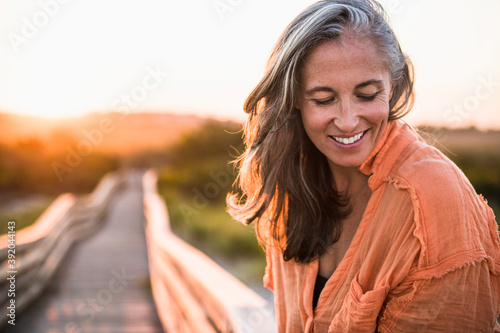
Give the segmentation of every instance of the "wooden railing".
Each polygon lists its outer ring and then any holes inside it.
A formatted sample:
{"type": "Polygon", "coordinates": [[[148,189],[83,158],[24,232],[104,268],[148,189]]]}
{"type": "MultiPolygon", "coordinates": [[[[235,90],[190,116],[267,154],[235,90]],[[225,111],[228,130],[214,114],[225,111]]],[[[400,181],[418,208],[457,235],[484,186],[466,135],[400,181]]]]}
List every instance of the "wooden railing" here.
{"type": "Polygon", "coordinates": [[[147,171],[143,178],[144,198],[146,221],[146,235],[148,250],[149,265],[153,294],[160,319],[166,332],[201,332],[206,333],[215,332],[258,333],[275,332],[275,322],[273,310],[271,305],[241,282],[218,265],[208,257],[173,234],[169,226],[169,220],[165,203],[156,190],[157,177],[153,171],[147,171]]]}
{"type": "Polygon", "coordinates": [[[21,311],[40,295],[54,274],[68,250],[76,240],[83,238],[98,229],[113,195],[123,184],[124,179],[120,173],[110,173],[105,176],[91,194],[78,198],[71,194],[61,194],[32,225],[14,233],[15,244],[7,235],[0,236],[0,258],[2,262],[0,273],[0,329],[9,319],[7,309],[11,299],[15,299],[15,308],[17,314],[21,311]],[[15,275],[15,298],[7,296],[10,285],[7,279],[11,275],[15,275]],[[15,262],[13,266],[8,263],[9,243],[11,249],[15,250],[15,262]]]}

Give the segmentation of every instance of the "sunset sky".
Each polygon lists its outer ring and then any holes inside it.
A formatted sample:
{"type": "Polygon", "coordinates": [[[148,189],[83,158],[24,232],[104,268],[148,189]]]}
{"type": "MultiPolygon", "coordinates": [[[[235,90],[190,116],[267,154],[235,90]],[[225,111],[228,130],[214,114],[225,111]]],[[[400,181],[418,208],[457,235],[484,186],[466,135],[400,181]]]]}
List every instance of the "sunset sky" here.
{"type": "MultiPolygon", "coordinates": [[[[244,119],[242,105],[247,95],[262,76],[267,59],[277,38],[293,17],[314,1],[286,0],[273,1],[255,0],[197,0],[185,1],[151,0],[1,0],[0,8],[0,111],[49,117],[73,116],[116,109],[133,112],[144,111],[164,111],[195,114],[240,120],[244,119]]],[[[386,0],[381,2],[390,15],[393,26],[405,52],[412,58],[416,69],[416,105],[407,121],[415,124],[428,123],[455,127],[475,125],[482,128],[500,128],[500,0],[386,0]]]]}

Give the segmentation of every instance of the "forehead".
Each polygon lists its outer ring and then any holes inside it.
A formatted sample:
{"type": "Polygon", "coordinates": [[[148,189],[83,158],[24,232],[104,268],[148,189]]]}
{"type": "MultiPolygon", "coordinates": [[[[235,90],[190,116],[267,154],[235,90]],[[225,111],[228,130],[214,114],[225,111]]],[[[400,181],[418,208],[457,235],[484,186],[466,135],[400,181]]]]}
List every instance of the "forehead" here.
{"type": "Polygon", "coordinates": [[[312,50],[304,60],[301,69],[301,84],[326,83],[314,81],[330,81],[357,80],[381,78],[389,73],[388,67],[385,60],[377,50],[376,46],[369,38],[353,37],[346,37],[336,40],[331,40],[324,42],[312,50]]]}

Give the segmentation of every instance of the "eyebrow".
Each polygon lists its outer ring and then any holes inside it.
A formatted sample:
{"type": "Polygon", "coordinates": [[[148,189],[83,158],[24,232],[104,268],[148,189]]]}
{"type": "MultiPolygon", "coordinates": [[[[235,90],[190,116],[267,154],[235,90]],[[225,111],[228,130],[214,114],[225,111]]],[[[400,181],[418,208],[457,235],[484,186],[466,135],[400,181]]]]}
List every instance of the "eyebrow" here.
{"type": "MultiPolygon", "coordinates": [[[[334,92],[334,90],[332,88],[323,86],[319,86],[306,91],[305,93],[308,95],[310,95],[317,92],[334,92]]],[[[382,80],[373,80],[373,79],[358,84],[358,85],[355,86],[355,90],[356,89],[362,88],[373,84],[381,84],[382,82],[382,80]]]]}

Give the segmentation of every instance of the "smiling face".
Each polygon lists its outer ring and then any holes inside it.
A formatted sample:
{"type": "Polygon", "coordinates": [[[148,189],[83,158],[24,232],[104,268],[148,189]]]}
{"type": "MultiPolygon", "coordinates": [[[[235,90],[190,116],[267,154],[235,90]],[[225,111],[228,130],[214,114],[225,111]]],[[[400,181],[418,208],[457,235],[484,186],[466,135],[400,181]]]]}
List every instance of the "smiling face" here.
{"type": "Polygon", "coordinates": [[[296,107],[301,111],[302,120],[306,133],[317,148],[327,157],[331,169],[340,168],[358,168],[373,150],[380,138],[387,124],[389,115],[389,104],[392,88],[389,70],[383,59],[377,52],[375,45],[370,40],[357,37],[347,37],[340,40],[333,40],[325,42],[314,49],[305,60],[300,73],[300,90],[296,107]]]}

